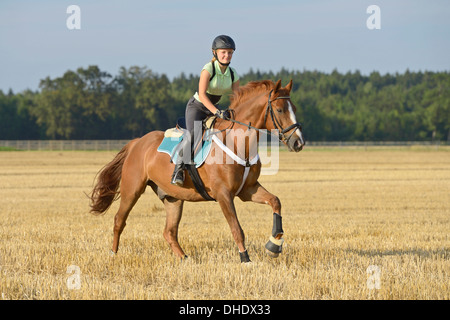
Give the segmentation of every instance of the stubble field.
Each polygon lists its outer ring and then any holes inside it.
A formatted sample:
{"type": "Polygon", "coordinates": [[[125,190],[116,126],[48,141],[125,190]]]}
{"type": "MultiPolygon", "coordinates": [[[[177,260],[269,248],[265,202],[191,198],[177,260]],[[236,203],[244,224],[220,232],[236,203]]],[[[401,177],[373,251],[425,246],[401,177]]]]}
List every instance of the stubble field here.
{"type": "Polygon", "coordinates": [[[180,244],[190,257],[184,262],[177,261],[162,236],[165,220],[163,205],[149,188],[131,212],[122,236],[118,256],[111,258],[109,252],[112,240],[113,217],[118,207],[117,201],[103,217],[89,214],[89,202],[84,192],[89,193],[98,170],[113,158],[116,152],[0,152],[0,299],[320,299],[450,299],[450,151],[449,147],[366,148],[308,148],[298,154],[280,152],[280,169],[277,175],[261,176],[260,183],[281,199],[285,244],[278,260],[265,255],[264,248],[272,229],[272,213],[269,206],[235,201],[252,263],[243,265],[239,261],[238,251],[219,206],[215,203],[185,203],[183,218],[180,225],[180,244]]]}

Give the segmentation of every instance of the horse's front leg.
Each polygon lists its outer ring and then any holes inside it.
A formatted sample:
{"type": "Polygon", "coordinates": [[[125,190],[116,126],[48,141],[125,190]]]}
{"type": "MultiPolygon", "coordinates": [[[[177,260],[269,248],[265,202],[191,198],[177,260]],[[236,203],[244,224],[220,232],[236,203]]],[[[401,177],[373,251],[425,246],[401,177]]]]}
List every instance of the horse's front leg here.
{"type": "Polygon", "coordinates": [[[234,239],[238,247],[240,255],[241,262],[244,263],[251,262],[249,258],[248,253],[245,247],[245,238],[244,233],[239,223],[233,199],[228,192],[223,192],[217,198],[217,200],[229,225],[234,239]]]}
{"type": "Polygon", "coordinates": [[[242,201],[251,201],[256,203],[267,204],[272,207],[273,217],[273,225],[272,234],[269,239],[265,246],[267,252],[270,256],[275,258],[278,257],[282,250],[282,247],[284,240],[282,237],[284,233],[282,228],[281,205],[280,201],[278,197],[270,193],[263,187],[257,181],[256,184],[250,187],[245,188],[240,192],[239,196],[242,201]]]}

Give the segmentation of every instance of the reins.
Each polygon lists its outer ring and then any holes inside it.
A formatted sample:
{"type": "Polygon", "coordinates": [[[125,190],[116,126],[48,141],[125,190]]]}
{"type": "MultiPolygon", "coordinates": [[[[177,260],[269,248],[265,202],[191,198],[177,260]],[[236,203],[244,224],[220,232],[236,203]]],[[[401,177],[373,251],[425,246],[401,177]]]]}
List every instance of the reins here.
{"type": "MultiPolygon", "coordinates": [[[[293,129],[298,129],[302,130],[302,125],[299,123],[295,123],[284,129],[283,129],[281,124],[277,118],[274,113],[273,108],[271,103],[276,100],[281,99],[290,99],[290,96],[280,96],[275,98],[271,100],[271,95],[273,91],[272,89],[269,93],[267,105],[264,118],[264,123],[267,123],[267,118],[269,113],[275,128],[278,132],[278,140],[282,142],[284,141],[287,143],[293,134],[294,134],[295,130],[293,130],[291,134],[286,138],[285,133],[286,133],[293,129]]],[[[230,118],[224,119],[225,120],[245,126],[249,129],[253,129],[257,131],[266,133],[268,130],[257,128],[251,125],[251,122],[247,124],[237,120],[230,118]]],[[[222,132],[233,127],[233,124],[232,126],[212,133],[210,134],[217,134],[222,132]]],[[[234,116],[235,110],[229,109],[233,114],[233,118],[234,116]]],[[[271,132],[270,135],[274,135],[271,132]]]]}

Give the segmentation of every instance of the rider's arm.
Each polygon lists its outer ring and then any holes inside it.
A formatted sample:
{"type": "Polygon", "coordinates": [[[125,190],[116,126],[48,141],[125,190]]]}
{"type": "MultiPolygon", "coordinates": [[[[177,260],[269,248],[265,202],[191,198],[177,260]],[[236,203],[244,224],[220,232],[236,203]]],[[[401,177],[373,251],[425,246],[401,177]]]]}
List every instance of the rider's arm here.
{"type": "Polygon", "coordinates": [[[206,94],[206,92],[208,88],[211,75],[208,71],[204,69],[201,73],[199,83],[199,88],[198,92],[200,100],[206,108],[212,112],[214,114],[219,110],[212,104],[210,100],[206,94]]]}

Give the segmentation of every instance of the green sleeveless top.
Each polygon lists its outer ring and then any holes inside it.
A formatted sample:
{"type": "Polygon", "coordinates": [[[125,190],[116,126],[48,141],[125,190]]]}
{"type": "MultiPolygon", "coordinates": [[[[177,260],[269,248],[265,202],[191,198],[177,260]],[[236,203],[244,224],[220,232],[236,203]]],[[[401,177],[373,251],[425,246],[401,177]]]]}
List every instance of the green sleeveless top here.
{"type": "MultiPolygon", "coordinates": [[[[215,76],[210,80],[208,88],[206,92],[211,95],[221,96],[231,91],[232,87],[232,83],[233,83],[239,80],[237,73],[233,67],[232,69],[234,76],[233,82],[232,77],[230,70],[230,66],[229,65],[223,74],[221,70],[218,60],[214,61],[215,72],[215,76]]],[[[207,70],[212,77],[213,74],[213,62],[208,62],[201,70],[207,70]]],[[[194,95],[194,97],[197,101],[201,102],[197,91],[194,95]]]]}

